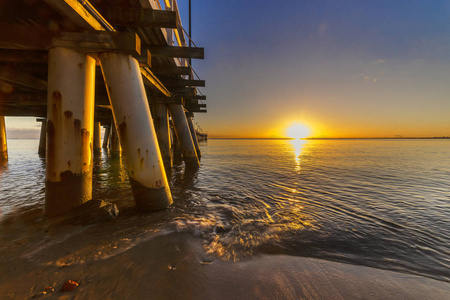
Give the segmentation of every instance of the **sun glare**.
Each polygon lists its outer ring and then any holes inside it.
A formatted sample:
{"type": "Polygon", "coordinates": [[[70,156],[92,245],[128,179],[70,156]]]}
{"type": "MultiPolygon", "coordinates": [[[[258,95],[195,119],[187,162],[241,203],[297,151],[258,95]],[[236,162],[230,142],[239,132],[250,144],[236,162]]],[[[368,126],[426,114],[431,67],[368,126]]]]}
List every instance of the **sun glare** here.
{"type": "Polygon", "coordinates": [[[300,139],[309,137],[310,133],[310,129],[306,126],[303,124],[299,123],[295,123],[287,129],[287,136],[291,138],[300,139]]]}

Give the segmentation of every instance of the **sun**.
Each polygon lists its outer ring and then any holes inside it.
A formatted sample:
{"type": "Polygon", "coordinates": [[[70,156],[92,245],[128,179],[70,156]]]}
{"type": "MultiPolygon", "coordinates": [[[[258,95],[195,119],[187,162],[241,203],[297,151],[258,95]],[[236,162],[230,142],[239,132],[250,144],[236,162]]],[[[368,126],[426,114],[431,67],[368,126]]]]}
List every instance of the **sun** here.
{"type": "Polygon", "coordinates": [[[297,139],[301,139],[309,137],[310,133],[311,130],[308,127],[301,123],[294,123],[293,125],[289,127],[286,131],[288,137],[297,139]]]}

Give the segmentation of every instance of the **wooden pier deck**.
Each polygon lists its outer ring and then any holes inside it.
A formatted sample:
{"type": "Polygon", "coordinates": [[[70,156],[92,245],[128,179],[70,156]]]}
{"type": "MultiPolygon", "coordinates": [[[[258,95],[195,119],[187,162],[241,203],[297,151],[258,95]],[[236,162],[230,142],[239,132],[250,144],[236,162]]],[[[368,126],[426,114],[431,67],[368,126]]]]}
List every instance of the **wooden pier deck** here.
{"type": "MultiPolygon", "coordinates": [[[[198,102],[207,98],[203,95],[199,95],[195,86],[205,86],[205,81],[196,79],[189,65],[189,59],[204,59],[204,48],[187,47],[187,37],[181,24],[176,1],[170,6],[170,1],[164,1],[163,6],[158,1],[142,0],[101,1],[53,0],[40,1],[36,0],[0,0],[0,116],[25,116],[46,117],[48,65],[48,49],[54,46],[66,46],[88,52],[110,50],[133,55],[139,60],[146,90],[150,104],[157,103],[183,103],[186,110],[192,113],[205,113],[206,104],[198,102]]],[[[96,71],[95,118],[107,125],[111,116],[107,94],[101,73],[96,71]]]]}
{"type": "Polygon", "coordinates": [[[205,86],[205,81],[200,79],[192,68],[191,59],[204,59],[204,49],[196,46],[183,28],[176,0],[117,0],[113,1],[95,0],[0,0],[0,150],[0,160],[7,160],[4,116],[27,116],[38,117],[42,124],[40,153],[46,143],[46,215],[51,216],[66,213],[92,199],[92,158],[95,150],[101,147],[99,136],[101,124],[111,133],[110,151],[122,151],[137,207],[151,211],[167,207],[172,201],[164,166],[171,165],[174,145],[178,145],[187,166],[199,166],[200,153],[192,120],[194,113],[206,113],[206,97],[196,88],[205,86]]]}

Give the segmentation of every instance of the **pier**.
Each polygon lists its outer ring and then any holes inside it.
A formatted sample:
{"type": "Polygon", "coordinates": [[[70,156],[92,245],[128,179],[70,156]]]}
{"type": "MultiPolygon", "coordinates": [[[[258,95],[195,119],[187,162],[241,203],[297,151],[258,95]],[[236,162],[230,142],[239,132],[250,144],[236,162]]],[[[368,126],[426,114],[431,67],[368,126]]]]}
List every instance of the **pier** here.
{"type": "Polygon", "coordinates": [[[196,89],[205,85],[205,81],[198,78],[191,65],[191,59],[204,59],[204,49],[195,46],[182,24],[176,0],[121,0],[115,1],[87,0],[0,0],[0,161],[6,161],[8,157],[4,116],[36,117],[42,123],[39,154],[46,157],[45,215],[51,217],[67,213],[92,199],[92,182],[93,156],[104,148],[109,149],[110,154],[119,154],[123,156],[137,208],[143,211],[153,211],[166,208],[173,202],[165,170],[172,165],[174,143],[179,146],[186,167],[198,168],[201,155],[192,119],[195,113],[206,113],[206,104],[200,103],[207,98],[196,89]],[[105,129],[102,142],[101,126],[105,129]]]}

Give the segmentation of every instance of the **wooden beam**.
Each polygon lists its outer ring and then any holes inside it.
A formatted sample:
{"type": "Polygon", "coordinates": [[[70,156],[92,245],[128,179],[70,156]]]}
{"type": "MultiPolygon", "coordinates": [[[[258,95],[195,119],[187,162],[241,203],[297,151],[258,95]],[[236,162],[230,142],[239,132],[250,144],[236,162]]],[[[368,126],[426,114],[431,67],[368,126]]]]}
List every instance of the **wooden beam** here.
{"type": "Polygon", "coordinates": [[[177,41],[178,46],[181,47],[185,46],[186,45],[182,44],[180,36],[179,31],[178,29],[174,29],[174,33],[177,41]]]}
{"type": "Polygon", "coordinates": [[[92,52],[115,51],[131,55],[140,56],[141,50],[141,41],[138,35],[132,32],[113,32],[99,31],[97,32],[89,32],[85,33],[73,32],[62,32],[58,39],[53,39],[52,46],[71,48],[79,51],[92,52]]]}
{"type": "MultiPolygon", "coordinates": [[[[68,19],[78,26],[88,30],[109,31],[115,31],[114,27],[109,24],[92,6],[87,0],[83,0],[83,5],[76,0],[44,0],[47,4],[59,12],[64,17],[68,19]],[[90,6],[90,9],[85,8],[90,6]]],[[[171,94],[152,73],[148,67],[141,67],[141,73],[144,79],[144,82],[149,83],[152,89],[156,89],[159,92],[167,96],[171,96],[171,94]]],[[[145,8],[152,8],[148,0],[140,0],[141,5],[145,8]]]]}
{"type": "Polygon", "coordinates": [[[195,86],[204,87],[205,85],[205,80],[196,80],[176,79],[161,79],[164,83],[167,86],[174,87],[174,86],[178,87],[195,86]]]}
{"type": "Polygon", "coordinates": [[[38,50],[32,51],[21,51],[9,49],[0,49],[0,62],[4,62],[25,63],[31,63],[48,64],[48,51],[42,51],[38,50]]]}
{"type": "MultiPolygon", "coordinates": [[[[103,23],[107,23],[102,16],[94,9],[97,15],[96,18],[91,14],[91,12],[77,0],[44,0],[47,4],[58,12],[62,16],[66,18],[74,24],[84,29],[95,30],[105,30],[105,27],[103,23]],[[97,20],[97,17],[104,20],[102,23],[97,20]]],[[[93,8],[87,0],[85,0],[85,5],[89,6],[93,8]]]]}
{"type": "Polygon", "coordinates": [[[122,26],[137,27],[168,28],[177,28],[177,17],[176,12],[172,11],[155,10],[149,9],[125,8],[119,8],[115,7],[113,8],[109,8],[105,16],[108,21],[112,24],[122,26]]]}
{"type": "Polygon", "coordinates": [[[150,70],[151,69],[147,68],[141,67],[141,73],[143,77],[145,83],[149,84],[150,88],[157,91],[161,93],[167,97],[171,97],[172,95],[167,89],[159,80],[150,70]]]}
{"type": "Polygon", "coordinates": [[[157,75],[189,75],[190,73],[190,68],[188,67],[183,67],[175,66],[167,65],[169,66],[164,66],[152,67],[152,72],[157,75]]]}
{"type": "Polygon", "coordinates": [[[139,55],[141,48],[141,42],[137,34],[130,32],[110,32],[102,31],[85,33],[75,32],[55,32],[43,27],[31,25],[23,25],[4,23],[0,23],[0,48],[6,49],[25,50],[46,50],[52,46],[67,47],[82,51],[92,52],[107,51],[117,51],[132,55],[139,55]]]}
{"type": "Polygon", "coordinates": [[[187,95],[183,97],[185,97],[185,99],[205,100],[206,100],[206,95],[187,95]]]}
{"type": "Polygon", "coordinates": [[[27,92],[18,92],[17,91],[10,93],[6,93],[0,92],[0,103],[3,104],[29,105],[46,105],[47,103],[47,93],[43,91],[35,93],[27,92]]]}
{"type": "Polygon", "coordinates": [[[6,49],[27,50],[44,50],[50,45],[52,38],[58,34],[58,32],[53,32],[48,29],[44,27],[32,25],[13,24],[5,23],[0,23],[0,48],[6,49]]]}
{"type": "Polygon", "coordinates": [[[151,53],[147,50],[143,50],[145,51],[142,51],[141,55],[137,56],[136,58],[138,61],[141,67],[151,67],[151,53]]]}
{"type": "Polygon", "coordinates": [[[39,107],[17,107],[13,106],[3,105],[0,104],[0,115],[5,116],[12,116],[23,117],[27,116],[34,117],[46,117],[46,113],[47,109],[43,106],[39,107]]]}
{"type": "Polygon", "coordinates": [[[155,97],[149,98],[152,105],[153,104],[179,104],[184,105],[185,103],[183,97],[177,96],[173,97],[155,97]]]}
{"type": "Polygon", "coordinates": [[[195,95],[196,93],[196,89],[194,88],[185,88],[181,89],[174,90],[171,92],[175,95],[179,95],[187,98],[189,96],[195,95]]]}
{"type": "Polygon", "coordinates": [[[186,105],[185,107],[188,111],[193,112],[206,112],[206,110],[202,110],[202,108],[206,108],[206,104],[199,104],[197,105],[186,105]]]}
{"type": "MultiPolygon", "coordinates": [[[[15,91],[11,93],[5,93],[0,91],[0,103],[2,104],[25,105],[33,105],[37,106],[42,105],[47,105],[47,92],[45,91],[33,92],[29,92],[15,91]]],[[[109,106],[109,100],[107,95],[100,93],[96,93],[95,98],[95,102],[96,106],[103,107],[109,106]]]]}
{"type": "Polygon", "coordinates": [[[21,72],[9,67],[4,66],[0,68],[0,80],[6,81],[10,83],[21,85],[26,87],[42,91],[47,91],[47,82],[44,80],[42,80],[21,72]]]}
{"type": "Polygon", "coordinates": [[[183,47],[167,46],[162,47],[160,46],[153,46],[145,45],[145,48],[151,52],[153,57],[170,57],[185,58],[200,59],[204,59],[204,48],[183,47]]]}
{"type": "Polygon", "coordinates": [[[181,25],[181,18],[179,14],[179,11],[177,1],[174,1],[174,11],[176,11],[177,15],[177,20],[179,20],[179,22],[177,24],[177,29],[175,32],[179,46],[185,46],[187,45],[184,34],[183,29],[181,25]]]}
{"type": "Polygon", "coordinates": [[[199,108],[190,108],[192,109],[187,108],[190,112],[195,113],[207,113],[207,110],[202,110],[199,108]]]}

